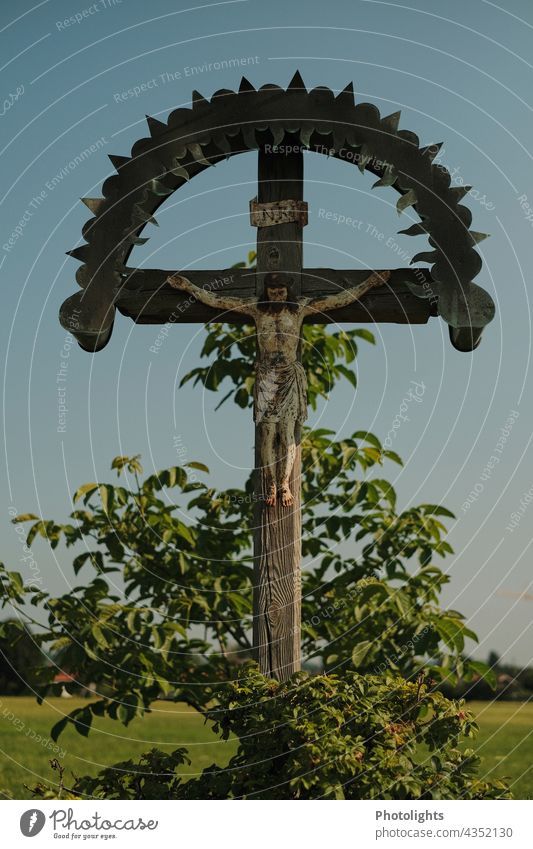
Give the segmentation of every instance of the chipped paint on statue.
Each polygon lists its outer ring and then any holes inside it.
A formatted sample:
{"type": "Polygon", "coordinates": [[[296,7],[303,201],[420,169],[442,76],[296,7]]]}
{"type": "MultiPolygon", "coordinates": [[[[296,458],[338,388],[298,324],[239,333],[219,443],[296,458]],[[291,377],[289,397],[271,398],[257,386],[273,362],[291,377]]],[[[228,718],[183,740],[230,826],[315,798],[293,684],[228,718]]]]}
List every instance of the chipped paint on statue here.
{"type": "Polygon", "coordinates": [[[283,274],[271,273],[264,275],[264,299],[229,297],[195,286],[186,277],[176,274],[168,278],[168,283],[174,288],[189,292],[198,300],[211,307],[245,314],[251,317],[256,325],[258,355],[256,363],[256,377],[254,389],[254,420],[261,430],[260,447],[261,464],[263,471],[265,502],[273,507],[278,497],[284,507],[292,506],[294,499],[290,487],[290,478],[296,455],[295,428],[307,419],[307,382],[304,368],[299,360],[299,348],[302,324],[305,316],[343,307],[358,300],[370,289],[384,284],[389,279],[391,271],[373,272],[363,283],[333,295],[316,297],[294,297],[291,291],[291,278],[283,274]]]}

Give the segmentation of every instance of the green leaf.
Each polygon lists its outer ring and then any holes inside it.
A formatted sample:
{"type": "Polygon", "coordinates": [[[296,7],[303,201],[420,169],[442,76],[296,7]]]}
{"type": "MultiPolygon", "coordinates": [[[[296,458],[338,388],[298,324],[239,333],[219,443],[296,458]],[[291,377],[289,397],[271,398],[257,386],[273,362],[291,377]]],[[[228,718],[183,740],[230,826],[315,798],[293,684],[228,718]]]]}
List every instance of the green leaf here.
{"type": "Polygon", "coordinates": [[[455,651],[460,652],[464,649],[464,627],[462,623],[449,617],[442,616],[433,620],[435,628],[438,634],[448,647],[455,651]]]}
{"type": "Polygon", "coordinates": [[[92,723],[93,717],[92,711],[88,708],[84,708],[80,710],[72,712],[70,716],[77,732],[82,736],[88,737],[92,723]]]}
{"type": "Polygon", "coordinates": [[[216,333],[209,333],[206,338],[201,352],[201,356],[209,356],[218,346],[218,339],[216,333]]]}
{"type": "Polygon", "coordinates": [[[180,522],[178,522],[177,530],[177,534],[180,536],[193,546],[195,542],[195,539],[192,533],[190,528],[184,524],[180,522]]]}
{"type": "Polygon", "coordinates": [[[361,604],[367,603],[373,596],[377,596],[376,601],[381,604],[390,594],[390,589],[384,582],[374,581],[365,586],[360,591],[358,597],[361,604]]]}
{"type": "Polygon", "coordinates": [[[99,485],[99,491],[101,500],[104,511],[107,515],[111,511],[112,507],[114,493],[112,487],[108,485],[99,485]]]}
{"type": "Polygon", "coordinates": [[[18,593],[22,593],[24,589],[24,584],[23,579],[20,573],[16,571],[8,571],[7,574],[9,577],[11,582],[15,589],[18,593]]]}
{"type": "Polygon", "coordinates": [[[109,650],[110,646],[98,622],[96,622],[91,625],[91,631],[96,641],[101,647],[109,650]]]}
{"type": "Polygon", "coordinates": [[[350,383],[355,389],[357,386],[357,377],[355,372],[341,364],[337,364],[336,369],[338,373],[343,375],[350,383]]]}
{"type": "Polygon", "coordinates": [[[118,456],[113,459],[111,465],[111,469],[117,469],[119,473],[128,463],[130,458],[126,456],[118,456]]]}
{"type": "Polygon", "coordinates": [[[195,461],[191,461],[191,462],[185,464],[186,467],[196,469],[202,471],[206,473],[209,473],[209,467],[204,464],[200,462],[195,461]]]}
{"type": "Polygon", "coordinates": [[[85,502],[86,504],[87,498],[91,494],[100,486],[96,483],[88,483],[81,486],[75,493],[73,497],[73,503],[75,503],[82,495],[86,495],[85,502]]]}
{"type": "Polygon", "coordinates": [[[400,590],[395,590],[393,598],[401,616],[405,618],[408,618],[411,612],[411,605],[408,598],[405,593],[400,590]]]}
{"type": "Polygon", "coordinates": [[[383,479],[373,479],[372,482],[375,486],[379,488],[383,495],[388,501],[393,509],[395,508],[397,496],[395,491],[392,485],[387,481],[383,479]]]}
{"type": "Polygon", "coordinates": [[[382,451],[374,448],[370,448],[365,446],[362,450],[366,458],[367,458],[375,463],[380,463],[382,458],[382,451]]]}
{"type": "Polygon", "coordinates": [[[107,703],[105,699],[101,699],[91,704],[91,711],[94,716],[104,716],[106,711],[107,703]]]}
{"type": "Polygon", "coordinates": [[[126,705],[122,703],[118,705],[117,714],[117,718],[123,725],[127,726],[134,717],[136,712],[136,708],[130,705],[126,705]]]}
{"type": "Polygon", "coordinates": [[[384,452],[383,451],[384,457],[385,457],[402,466],[403,466],[403,462],[400,456],[395,452],[388,450],[384,452]]]}
{"type": "Polygon", "coordinates": [[[141,621],[142,621],[142,615],[140,610],[136,609],[129,612],[126,620],[128,629],[131,635],[135,635],[138,633],[141,621]]]}
{"type": "Polygon", "coordinates": [[[237,390],[235,394],[234,399],[238,406],[245,410],[248,406],[250,401],[250,395],[247,389],[241,387],[237,390]]]}
{"type": "Polygon", "coordinates": [[[370,331],[364,328],[356,329],[357,330],[350,331],[350,334],[359,338],[363,339],[369,343],[375,345],[376,343],[374,334],[370,331]]]}
{"type": "Polygon", "coordinates": [[[85,563],[91,556],[91,552],[84,552],[73,559],[73,569],[75,574],[77,575],[85,563]]]}
{"type": "Polygon", "coordinates": [[[426,512],[433,515],[437,515],[444,516],[448,518],[454,519],[456,518],[454,513],[440,505],[430,504],[423,504],[419,506],[426,512]]]}
{"type": "Polygon", "coordinates": [[[380,451],[382,450],[382,445],[378,438],[373,434],[369,432],[360,430],[353,433],[352,438],[364,440],[372,445],[380,451]]]}
{"type": "Polygon", "coordinates": [[[37,516],[31,513],[21,514],[12,519],[12,523],[15,524],[33,520],[40,521],[40,517],[37,516]]]}
{"type": "Polygon", "coordinates": [[[353,664],[357,667],[361,666],[364,660],[372,648],[373,644],[371,640],[366,640],[359,643],[353,648],[352,653],[352,660],[353,664]]]}
{"type": "Polygon", "coordinates": [[[55,724],[52,728],[50,732],[50,736],[53,741],[56,742],[63,731],[69,722],[69,718],[70,717],[66,716],[55,724]]]}

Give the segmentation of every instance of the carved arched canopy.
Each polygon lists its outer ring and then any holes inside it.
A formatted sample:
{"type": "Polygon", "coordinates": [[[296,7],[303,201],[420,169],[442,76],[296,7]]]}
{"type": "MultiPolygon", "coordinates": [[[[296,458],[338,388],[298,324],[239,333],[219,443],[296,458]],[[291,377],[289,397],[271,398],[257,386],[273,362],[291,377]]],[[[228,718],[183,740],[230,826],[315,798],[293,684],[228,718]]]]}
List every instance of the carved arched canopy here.
{"type": "Polygon", "coordinates": [[[417,135],[398,128],[400,112],[382,118],[374,104],[355,103],[352,83],[336,96],[329,88],[319,87],[308,92],[298,72],[286,90],[274,85],[266,85],[257,90],[243,77],[238,91],[218,90],[209,101],[193,91],[192,108],[175,109],[165,124],[148,116],[149,137],[135,142],[130,157],[110,156],[117,173],[103,183],[103,198],[83,199],[93,214],[82,229],[87,243],[68,252],[83,263],[75,275],[82,291],[67,299],[60,310],[61,323],[75,333],[83,348],[93,351],[102,349],[111,335],[117,297],[129,278],[126,263],[134,245],[143,244],[142,231],[164,200],[194,176],[225,158],[269,144],[278,144],[290,133],[292,143],[357,164],[361,171],[369,170],[379,178],[373,187],[392,187],[399,193],[398,212],[413,206],[421,221],[400,232],[409,235],[428,234],[430,250],[414,255],[412,262],[428,261],[438,298],[439,313],[450,326],[452,341],[466,328],[483,328],[494,316],[494,305],[489,295],[473,283],[483,264],[474,246],[485,236],[470,229],[473,214],[461,201],[471,187],[452,187],[449,171],[433,161],[441,145],[420,146],[417,135]]]}

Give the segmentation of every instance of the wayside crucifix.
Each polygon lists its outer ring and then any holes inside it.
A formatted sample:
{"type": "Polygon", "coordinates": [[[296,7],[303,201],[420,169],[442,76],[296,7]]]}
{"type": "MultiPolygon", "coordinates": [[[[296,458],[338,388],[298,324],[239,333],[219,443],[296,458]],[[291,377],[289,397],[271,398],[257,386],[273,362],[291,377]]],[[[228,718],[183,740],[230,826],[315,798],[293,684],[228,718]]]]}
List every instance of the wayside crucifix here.
{"type": "Polygon", "coordinates": [[[290,488],[290,479],[296,455],[296,427],[307,419],[307,380],[304,368],[298,358],[301,330],[304,318],[347,306],[358,300],[371,289],[384,284],[390,277],[391,271],[374,272],[359,285],[329,296],[295,297],[292,292],[293,278],[281,273],[270,273],[264,276],[264,297],[237,298],[213,293],[194,284],[182,275],[171,276],[168,281],[170,285],[194,295],[198,301],[216,309],[241,313],[255,322],[258,354],[256,365],[254,395],[254,421],[261,427],[260,450],[261,467],[265,479],[264,500],[268,507],[274,506],[278,497],[283,507],[291,507],[295,500],[290,488]]]}
{"type": "Polygon", "coordinates": [[[256,325],[257,353],[254,396],[256,507],[254,530],[254,591],[253,644],[262,673],[283,680],[300,668],[301,585],[301,428],[307,414],[306,377],[301,361],[301,332],[303,323],[354,322],[390,322],[419,325],[438,315],[448,324],[451,342],[457,350],[472,352],[480,342],[482,330],[495,314],[491,297],[473,281],[483,266],[476,245],[486,236],[471,229],[472,213],[461,201],[472,187],[453,185],[448,170],[434,161],[440,145],[421,147],[416,134],[399,128],[400,112],[382,118],[377,108],[370,103],[356,103],[352,84],[337,93],[321,86],[308,92],[298,71],[286,90],[272,84],[256,89],[243,77],[238,92],[221,89],[209,101],[194,91],[192,108],[172,111],[166,123],[148,117],[150,136],[135,143],[129,156],[111,156],[116,173],[103,183],[103,197],[83,199],[93,214],[82,230],[86,242],[68,253],[82,262],[76,276],[82,290],[66,300],[60,310],[60,322],[76,336],[82,349],[96,353],[109,342],[116,310],[138,323],[180,323],[220,321],[256,325]],[[147,241],[140,235],[164,200],[197,174],[228,157],[254,149],[258,151],[258,193],[250,203],[250,224],[257,228],[257,268],[179,271],[128,267],[127,261],[133,247],[147,241]],[[303,198],[304,152],[324,154],[345,161],[347,169],[372,172],[378,179],[372,187],[396,190],[398,213],[410,209],[417,218],[401,234],[429,237],[430,250],[415,254],[411,263],[428,262],[432,268],[413,267],[388,270],[304,268],[302,261],[302,232],[307,220],[307,205],[303,198]],[[223,291],[213,292],[213,280],[226,280],[223,291]]]}

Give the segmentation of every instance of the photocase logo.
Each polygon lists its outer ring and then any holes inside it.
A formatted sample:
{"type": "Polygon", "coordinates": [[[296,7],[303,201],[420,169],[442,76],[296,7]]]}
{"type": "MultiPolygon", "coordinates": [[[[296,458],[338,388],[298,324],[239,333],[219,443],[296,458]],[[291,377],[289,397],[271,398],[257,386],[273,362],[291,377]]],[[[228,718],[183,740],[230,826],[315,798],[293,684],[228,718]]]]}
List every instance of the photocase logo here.
{"type": "Polygon", "coordinates": [[[40,833],[44,826],[46,821],[45,813],[37,809],[30,809],[22,814],[20,821],[20,829],[23,835],[27,837],[32,837],[40,833]]]}

